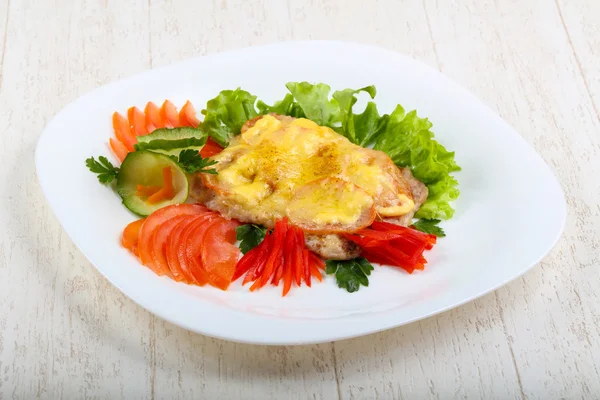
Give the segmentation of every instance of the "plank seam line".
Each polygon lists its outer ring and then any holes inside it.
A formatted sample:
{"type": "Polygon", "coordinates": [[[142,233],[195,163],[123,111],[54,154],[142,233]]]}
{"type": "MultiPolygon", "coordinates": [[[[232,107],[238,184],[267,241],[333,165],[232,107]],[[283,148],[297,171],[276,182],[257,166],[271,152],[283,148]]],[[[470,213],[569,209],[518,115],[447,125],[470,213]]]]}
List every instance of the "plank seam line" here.
{"type": "Polygon", "coordinates": [[[433,36],[433,33],[431,25],[430,20],[425,2],[425,0],[422,0],[422,4],[426,19],[426,22],[431,41],[437,65],[439,70],[441,71],[441,63],[437,49],[437,46],[433,36]]]}
{"type": "Polygon", "coordinates": [[[5,25],[3,42],[2,46],[2,50],[0,54],[0,89],[1,91],[3,85],[4,69],[4,62],[6,51],[6,47],[8,32],[9,13],[10,9],[10,0],[8,0],[7,3],[6,10],[5,25]]]}
{"type": "MultiPolygon", "coordinates": [[[[148,49],[150,68],[152,69],[153,67],[152,52],[152,31],[150,28],[148,31],[148,49]]],[[[151,21],[151,0],[147,0],[148,10],[148,27],[152,26],[151,21]]]]}
{"type": "Polygon", "coordinates": [[[335,349],[335,342],[331,342],[332,351],[332,355],[334,370],[334,375],[336,383],[336,387],[338,396],[338,400],[342,399],[340,383],[340,380],[338,372],[338,366],[337,357],[335,349]]]}
{"type": "Polygon", "coordinates": [[[600,111],[598,107],[595,102],[590,90],[588,81],[584,72],[581,62],[573,44],[570,34],[565,22],[562,11],[559,4],[558,0],[555,0],[555,3],[560,20],[567,38],[569,44],[580,74],[583,80],[586,91],[596,115],[596,117],[600,123],[600,111]]]}
{"type": "Polygon", "coordinates": [[[520,374],[514,353],[513,347],[510,339],[508,333],[505,321],[503,308],[499,301],[498,294],[494,291],[494,295],[499,312],[499,314],[502,324],[504,336],[506,337],[508,347],[515,372],[520,393],[523,400],[527,399],[524,391],[520,374]]]}

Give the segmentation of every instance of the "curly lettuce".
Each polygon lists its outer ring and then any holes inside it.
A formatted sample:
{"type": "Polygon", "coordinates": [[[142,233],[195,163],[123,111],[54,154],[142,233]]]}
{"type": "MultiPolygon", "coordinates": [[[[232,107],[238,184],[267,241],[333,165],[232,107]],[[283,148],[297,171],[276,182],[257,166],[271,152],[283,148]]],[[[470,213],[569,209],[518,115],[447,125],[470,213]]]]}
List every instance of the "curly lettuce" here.
{"type": "Polygon", "coordinates": [[[361,114],[354,113],[353,109],[361,92],[368,94],[372,100],[377,94],[374,86],[336,91],[330,97],[331,87],[323,83],[313,84],[306,82],[291,82],[285,85],[290,93],[270,106],[251,94],[241,89],[223,91],[216,97],[208,102],[206,108],[202,113],[206,116],[202,126],[203,130],[221,145],[226,147],[230,139],[239,133],[242,126],[246,121],[260,115],[275,113],[301,118],[307,118],[320,125],[327,126],[348,138],[351,142],[364,147],[372,146],[376,149],[386,152],[399,167],[409,167],[416,178],[426,184],[429,190],[429,196],[416,214],[416,218],[431,219],[450,219],[455,212],[450,203],[459,197],[458,182],[451,174],[461,169],[456,163],[454,153],[447,150],[435,139],[431,131],[432,123],[426,118],[418,117],[416,111],[407,112],[399,104],[391,114],[380,115],[374,102],[370,100],[361,114]]]}
{"type": "Polygon", "coordinates": [[[453,216],[454,210],[449,203],[458,198],[459,193],[457,180],[450,173],[461,170],[455,161],[454,152],[449,152],[439,143],[435,139],[431,131],[432,123],[426,118],[418,117],[416,111],[405,112],[404,108],[398,105],[390,117],[384,132],[378,136],[374,148],[386,152],[398,167],[410,167],[415,177],[427,185],[429,192],[427,200],[417,212],[416,217],[428,219],[448,219],[453,216]]]}

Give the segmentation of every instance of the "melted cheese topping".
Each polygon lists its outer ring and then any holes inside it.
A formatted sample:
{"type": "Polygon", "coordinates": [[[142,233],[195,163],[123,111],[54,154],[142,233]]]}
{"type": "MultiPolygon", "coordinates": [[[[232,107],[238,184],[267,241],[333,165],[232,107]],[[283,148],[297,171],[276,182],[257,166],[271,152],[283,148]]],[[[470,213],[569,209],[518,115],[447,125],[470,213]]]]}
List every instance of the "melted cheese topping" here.
{"type": "Polygon", "coordinates": [[[315,224],[350,224],[359,220],[369,208],[375,207],[375,211],[383,216],[401,216],[413,210],[414,206],[411,194],[399,180],[397,169],[386,154],[355,145],[328,127],[322,127],[307,119],[286,117],[276,118],[268,114],[257,121],[254,126],[232,140],[230,146],[216,156],[218,175],[211,178],[216,191],[229,198],[230,202],[243,207],[248,213],[259,216],[258,220],[279,218],[286,216],[312,220],[315,224]]]}

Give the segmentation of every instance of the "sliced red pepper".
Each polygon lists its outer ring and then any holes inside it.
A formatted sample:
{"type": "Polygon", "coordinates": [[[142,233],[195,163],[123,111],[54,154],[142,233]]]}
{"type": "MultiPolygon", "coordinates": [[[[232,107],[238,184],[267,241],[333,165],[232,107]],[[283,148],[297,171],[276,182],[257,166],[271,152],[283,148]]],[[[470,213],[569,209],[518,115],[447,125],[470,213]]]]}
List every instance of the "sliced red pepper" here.
{"type": "Polygon", "coordinates": [[[266,263],[264,270],[259,277],[250,288],[251,292],[264,286],[269,280],[274,272],[281,262],[281,255],[287,230],[287,217],[281,220],[276,222],[274,231],[272,248],[266,263]]]}
{"type": "Polygon", "coordinates": [[[302,249],[303,259],[303,265],[304,279],[308,287],[311,287],[311,279],[310,262],[310,258],[309,256],[310,252],[308,249],[304,248],[302,249]]]}
{"type": "Polygon", "coordinates": [[[284,270],[290,269],[290,262],[289,264],[290,255],[295,244],[295,234],[294,229],[298,229],[290,226],[286,232],[286,236],[284,240],[283,250],[281,254],[281,261],[278,268],[274,273],[271,283],[277,286],[284,275],[284,270]]]}
{"type": "Polygon", "coordinates": [[[255,262],[250,268],[247,273],[243,281],[242,286],[249,282],[254,281],[258,278],[264,269],[267,261],[268,256],[271,251],[272,244],[273,234],[267,234],[265,238],[257,248],[259,248],[259,253],[255,262]]]}
{"type": "Polygon", "coordinates": [[[292,263],[288,263],[284,273],[283,280],[284,281],[283,285],[282,296],[285,296],[289,291],[291,287],[292,281],[292,263]]]}
{"type": "Polygon", "coordinates": [[[310,256],[313,263],[316,267],[320,269],[324,269],[325,267],[325,263],[322,258],[321,258],[314,253],[312,252],[310,252],[310,256]]]}
{"type": "Polygon", "coordinates": [[[302,230],[298,229],[296,232],[296,245],[294,249],[294,279],[297,285],[297,286],[301,286],[303,271],[303,267],[304,259],[302,250],[305,245],[304,238],[304,234],[302,230]]]}
{"type": "Polygon", "coordinates": [[[236,266],[236,270],[231,280],[234,281],[238,279],[252,267],[256,264],[259,255],[261,250],[260,246],[256,246],[245,254],[238,262],[236,266]]]}
{"type": "Polygon", "coordinates": [[[251,266],[243,280],[241,285],[257,280],[260,275],[264,269],[267,263],[267,259],[271,250],[271,244],[273,241],[273,235],[269,233],[258,247],[260,247],[260,251],[253,266],[251,266]]]}
{"type": "Polygon", "coordinates": [[[322,279],[322,275],[318,268],[315,264],[311,264],[311,272],[312,276],[319,280],[321,283],[322,279]]]}

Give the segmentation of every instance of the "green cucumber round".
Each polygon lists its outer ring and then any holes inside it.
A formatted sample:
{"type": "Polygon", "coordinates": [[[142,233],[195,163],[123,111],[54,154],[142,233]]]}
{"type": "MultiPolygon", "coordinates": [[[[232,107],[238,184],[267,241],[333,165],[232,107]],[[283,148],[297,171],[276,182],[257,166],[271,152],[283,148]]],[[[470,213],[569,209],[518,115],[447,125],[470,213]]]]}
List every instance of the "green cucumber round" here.
{"type": "Polygon", "coordinates": [[[170,205],[183,203],[187,200],[189,193],[189,183],[186,174],[176,162],[166,155],[145,150],[130,152],[123,161],[121,165],[116,187],[118,194],[121,196],[123,204],[131,211],[141,216],[146,216],[160,208],[170,205]],[[162,172],[164,167],[170,167],[173,175],[173,184],[175,195],[172,200],[167,200],[154,204],[148,203],[145,198],[140,197],[136,194],[137,190],[137,185],[150,186],[163,186],[163,177],[162,172]]]}

